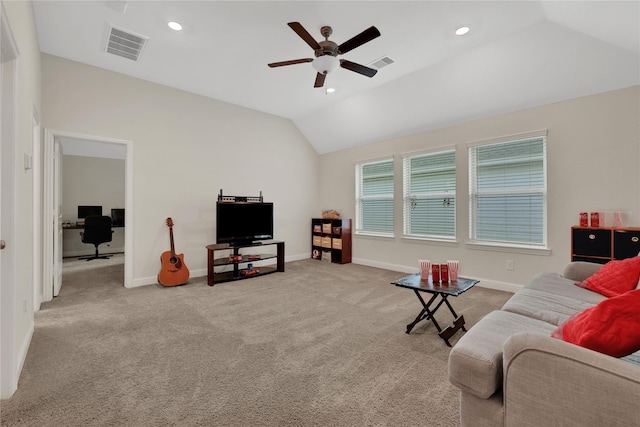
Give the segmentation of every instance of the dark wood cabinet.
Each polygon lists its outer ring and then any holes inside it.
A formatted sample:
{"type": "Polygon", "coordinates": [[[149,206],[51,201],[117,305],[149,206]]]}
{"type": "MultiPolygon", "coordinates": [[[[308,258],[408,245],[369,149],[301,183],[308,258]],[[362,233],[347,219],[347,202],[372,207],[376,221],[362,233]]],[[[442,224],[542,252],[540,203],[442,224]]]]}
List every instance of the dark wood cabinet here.
{"type": "Polygon", "coordinates": [[[571,261],[584,261],[595,262],[603,264],[615,259],[616,260],[624,259],[637,256],[640,251],[640,228],[607,228],[609,227],[596,228],[580,227],[572,226],[571,261]]]}
{"type": "Polygon", "coordinates": [[[312,218],[312,258],[317,259],[321,259],[324,257],[330,257],[331,262],[342,264],[351,263],[352,251],[351,219],[338,219],[312,218]]]}

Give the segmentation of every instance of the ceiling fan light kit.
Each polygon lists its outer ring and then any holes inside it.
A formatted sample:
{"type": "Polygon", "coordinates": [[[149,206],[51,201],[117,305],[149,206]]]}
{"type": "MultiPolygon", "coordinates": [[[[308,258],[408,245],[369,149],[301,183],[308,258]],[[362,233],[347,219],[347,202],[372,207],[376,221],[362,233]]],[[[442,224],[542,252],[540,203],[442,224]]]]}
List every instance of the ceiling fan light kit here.
{"type": "Polygon", "coordinates": [[[305,58],[267,64],[271,68],[302,63],[311,62],[313,67],[317,71],[314,87],[323,87],[326,75],[334,71],[339,67],[361,74],[368,77],[373,77],[377,72],[377,70],[346,60],[337,58],[337,56],[348,52],[380,36],[380,33],[376,27],[370,27],[354,37],[339,45],[328,39],[332,32],[332,28],[324,25],[321,29],[321,33],[325,40],[319,42],[314,39],[299,22],[291,22],[287,24],[314,50],[314,58],[305,58]]]}
{"type": "Polygon", "coordinates": [[[327,74],[331,72],[336,70],[340,65],[340,61],[336,57],[332,56],[319,56],[312,61],[312,65],[315,70],[320,73],[327,74]]]}

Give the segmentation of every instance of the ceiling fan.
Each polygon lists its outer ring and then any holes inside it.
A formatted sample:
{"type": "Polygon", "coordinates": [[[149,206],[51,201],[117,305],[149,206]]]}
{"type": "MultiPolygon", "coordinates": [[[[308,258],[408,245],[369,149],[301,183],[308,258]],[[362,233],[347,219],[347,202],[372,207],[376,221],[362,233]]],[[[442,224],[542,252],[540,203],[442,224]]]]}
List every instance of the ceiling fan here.
{"type": "Polygon", "coordinates": [[[321,33],[325,40],[318,42],[313,38],[299,22],[291,22],[287,24],[314,50],[315,58],[307,58],[271,63],[267,65],[271,68],[302,63],[306,63],[311,62],[313,67],[317,72],[314,87],[318,88],[323,86],[327,74],[340,67],[353,71],[371,78],[377,73],[377,70],[343,59],[338,59],[337,56],[348,52],[382,35],[374,25],[354,37],[339,45],[333,42],[328,39],[332,32],[332,28],[324,25],[321,29],[321,33]]]}

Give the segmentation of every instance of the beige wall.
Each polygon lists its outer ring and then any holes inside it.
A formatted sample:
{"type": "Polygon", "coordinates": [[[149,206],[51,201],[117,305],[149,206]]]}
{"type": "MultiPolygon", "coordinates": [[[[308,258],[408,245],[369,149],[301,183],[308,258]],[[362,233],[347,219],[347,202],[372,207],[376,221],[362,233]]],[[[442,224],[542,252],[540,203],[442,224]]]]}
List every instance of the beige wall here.
{"type": "MultiPolygon", "coordinates": [[[[457,244],[407,243],[398,238],[385,239],[354,236],[353,255],[357,262],[406,271],[417,271],[417,258],[427,258],[434,260],[460,259],[462,274],[482,279],[484,283],[507,287],[511,284],[524,284],[539,271],[560,271],[570,259],[570,227],[576,223],[580,211],[627,211],[632,215],[628,225],[640,226],[640,87],[630,88],[562,102],[375,143],[321,156],[320,178],[322,206],[342,211],[348,217],[354,217],[354,162],[384,156],[395,155],[396,195],[402,195],[401,153],[433,147],[455,145],[457,152],[457,244]],[[511,251],[481,250],[468,248],[468,192],[467,143],[548,128],[548,224],[550,255],[535,255],[511,251]],[[507,259],[514,260],[515,270],[507,271],[505,267],[507,259]]],[[[402,201],[396,198],[396,236],[402,233],[402,201]]]]}
{"type": "Polygon", "coordinates": [[[62,180],[63,192],[62,201],[62,213],[63,219],[73,222],[77,221],[77,205],[102,205],[104,215],[110,215],[111,208],[124,208],[125,198],[125,161],[120,159],[113,159],[68,155],[63,155],[62,180]]]}
{"type": "Polygon", "coordinates": [[[43,83],[43,127],[91,136],[131,141],[133,148],[133,225],[127,224],[127,232],[133,229],[133,285],[154,283],[160,267],[159,255],[168,249],[169,241],[165,218],[173,217],[176,249],[185,255],[185,261],[193,276],[206,274],[206,245],[215,242],[215,202],[220,189],[231,195],[258,195],[261,190],[266,201],[275,202],[274,232],[276,239],[285,241],[287,260],[307,256],[310,250],[309,219],[319,211],[318,156],[291,121],[248,109],[48,55],[42,55],[43,83]]]}

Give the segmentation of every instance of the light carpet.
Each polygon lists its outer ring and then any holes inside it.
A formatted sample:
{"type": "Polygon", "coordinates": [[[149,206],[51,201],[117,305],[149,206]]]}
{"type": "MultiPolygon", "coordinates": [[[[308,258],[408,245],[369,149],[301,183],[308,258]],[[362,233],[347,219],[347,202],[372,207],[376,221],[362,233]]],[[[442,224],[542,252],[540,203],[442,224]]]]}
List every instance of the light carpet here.
{"type": "MultiPolygon", "coordinates": [[[[445,345],[430,322],[422,322],[408,335],[405,328],[422,308],[412,291],[389,284],[405,274],[353,264],[339,265],[310,260],[287,263],[285,272],[207,287],[205,278],[191,279],[187,285],[168,288],[156,285],[127,289],[122,286],[123,264],[109,265],[88,269],[65,272],[61,294],[36,314],[34,335],[15,396],[2,402],[1,419],[3,426],[324,426],[458,426],[459,392],[447,380],[447,361],[450,348],[445,345]]],[[[477,286],[450,301],[470,327],[486,314],[502,306],[511,294],[477,286]]],[[[443,309],[435,316],[442,325],[451,321],[451,314],[443,309]]],[[[462,330],[451,339],[453,345],[461,337],[462,330]]]]}

